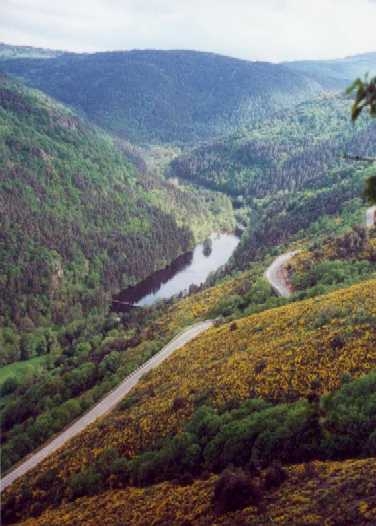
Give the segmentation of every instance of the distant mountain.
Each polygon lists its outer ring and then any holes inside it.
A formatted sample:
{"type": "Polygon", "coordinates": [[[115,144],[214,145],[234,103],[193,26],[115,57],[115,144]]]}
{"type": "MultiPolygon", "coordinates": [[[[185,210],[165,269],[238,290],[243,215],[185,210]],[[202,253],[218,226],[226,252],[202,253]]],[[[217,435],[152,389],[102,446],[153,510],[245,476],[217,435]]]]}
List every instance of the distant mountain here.
{"type": "Polygon", "coordinates": [[[184,51],[135,50],[127,52],[110,52],[90,54],[64,54],[48,59],[3,59],[0,63],[0,70],[20,77],[28,84],[42,90],[59,100],[77,109],[94,122],[112,132],[134,142],[154,142],[192,141],[220,135],[269,115],[276,110],[311,97],[321,91],[321,85],[298,71],[292,71],[289,67],[263,62],[251,62],[208,53],[184,51]]]}
{"type": "Polygon", "coordinates": [[[292,71],[303,74],[315,81],[325,88],[333,89],[342,89],[346,87],[357,77],[363,77],[367,73],[371,75],[376,75],[376,52],[372,52],[348,57],[342,59],[328,60],[313,60],[289,62],[284,62],[283,65],[287,67],[292,71]]]}
{"type": "Polygon", "coordinates": [[[56,57],[64,53],[63,51],[53,50],[45,48],[37,48],[29,46],[18,46],[5,44],[0,42],[0,59],[38,58],[51,58],[56,57]]]}
{"type": "Polygon", "coordinates": [[[246,198],[261,198],[279,191],[292,192],[325,186],[334,182],[330,176],[330,171],[339,169],[350,164],[343,159],[344,152],[373,156],[375,152],[376,123],[364,118],[353,127],[350,117],[351,100],[341,95],[327,95],[297,105],[292,109],[279,111],[271,118],[249,128],[244,128],[233,134],[212,143],[201,145],[177,157],[170,163],[169,172],[171,176],[193,181],[207,187],[223,191],[231,195],[246,198]]]}

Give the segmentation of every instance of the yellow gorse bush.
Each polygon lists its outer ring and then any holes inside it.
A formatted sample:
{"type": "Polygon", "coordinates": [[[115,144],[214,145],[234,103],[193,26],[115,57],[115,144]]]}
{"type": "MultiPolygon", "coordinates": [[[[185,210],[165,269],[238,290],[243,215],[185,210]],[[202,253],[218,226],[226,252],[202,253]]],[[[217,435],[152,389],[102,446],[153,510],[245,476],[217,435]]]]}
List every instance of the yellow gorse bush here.
{"type": "Polygon", "coordinates": [[[135,526],[156,525],[191,526],[232,526],[236,525],[259,526],[274,524],[285,526],[299,525],[310,526],[332,526],[343,524],[372,524],[376,524],[376,508],[374,496],[376,492],[376,459],[336,462],[313,462],[309,464],[288,467],[288,478],[281,487],[265,495],[260,507],[250,506],[242,510],[217,516],[210,505],[217,476],[213,476],[206,480],[199,480],[188,486],[177,486],[167,482],[144,489],[135,488],[107,491],[94,497],[86,497],[69,504],[62,505],[59,509],[46,511],[41,517],[20,522],[18,526],[61,526],[65,525],[86,526],[115,526],[124,524],[135,526]]]}
{"type": "MultiPolygon", "coordinates": [[[[53,455],[27,476],[27,485],[32,491],[38,476],[49,469],[54,468],[64,482],[72,473],[91,463],[105,448],[115,447],[129,457],[140,451],[154,447],[161,438],[181,430],[198,404],[206,402],[221,407],[231,401],[254,397],[261,397],[277,401],[292,400],[308,395],[314,388],[319,394],[337,389],[344,374],[359,377],[376,367],[376,279],[323,296],[256,314],[210,330],[177,352],[158,368],[145,376],[131,394],[127,409],[119,409],[75,438],[60,452],[53,455]],[[184,399],[184,404],[179,404],[179,409],[173,409],[176,398],[184,399]]],[[[6,492],[5,498],[18,498],[21,485],[26,481],[21,479],[6,492]]]]}

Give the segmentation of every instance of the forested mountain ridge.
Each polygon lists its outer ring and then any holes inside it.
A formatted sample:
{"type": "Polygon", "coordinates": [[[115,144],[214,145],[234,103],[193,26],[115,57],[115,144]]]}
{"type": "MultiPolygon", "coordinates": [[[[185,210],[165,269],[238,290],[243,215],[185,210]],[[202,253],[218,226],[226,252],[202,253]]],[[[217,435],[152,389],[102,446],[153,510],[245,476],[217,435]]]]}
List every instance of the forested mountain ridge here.
{"type": "Polygon", "coordinates": [[[79,119],[76,115],[40,93],[32,91],[5,77],[0,78],[0,133],[1,223],[1,321],[26,330],[48,323],[64,323],[106,303],[106,294],[136,282],[168,264],[179,254],[191,248],[198,232],[201,237],[210,232],[216,222],[219,227],[231,229],[233,225],[231,206],[228,198],[211,193],[201,194],[185,188],[178,188],[148,174],[141,176],[117,148],[110,137],[79,119]],[[170,211],[164,211],[166,199],[170,204],[170,211]]]}
{"type": "Polygon", "coordinates": [[[308,98],[321,91],[321,85],[298,72],[293,72],[284,66],[265,62],[251,62],[209,53],[186,51],[135,50],[126,52],[109,52],[89,54],[66,54],[50,59],[23,59],[1,60],[0,70],[20,77],[31,86],[41,89],[55,98],[77,109],[98,125],[131,141],[158,142],[191,141],[225,133],[243,124],[256,121],[279,108],[308,98]]]}
{"type": "Polygon", "coordinates": [[[342,59],[324,60],[312,60],[284,62],[282,64],[293,71],[301,73],[320,83],[324,88],[342,90],[349,86],[357,77],[363,78],[366,73],[372,76],[376,74],[376,52],[372,52],[346,57],[342,59]]]}
{"type": "Polygon", "coordinates": [[[244,125],[251,124],[263,119],[282,107],[289,107],[324,91],[343,90],[354,78],[376,70],[376,54],[372,53],[329,61],[306,61],[288,62],[279,64],[242,60],[210,53],[187,51],[138,50],[79,54],[6,46],[0,56],[0,70],[20,77],[31,86],[41,89],[55,98],[77,109],[98,125],[133,142],[192,142],[228,133],[244,125]]]}
{"type": "Polygon", "coordinates": [[[61,51],[43,48],[37,48],[30,46],[23,46],[9,45],[5,43],[0,42],[0,59],[32,58],[50,58],[55,57],[64,53],[65,52],[61,51]]]}
{"type": "MultiPolygon", "coordinates": [[[[207,187],[219,189],[233,196],[241,195],[246,198],[261,198],[279,191],[294,191],[327,186],[329,170],[352,166],[343,158],[346,153],[365,155],[373,153],[376,135],[376,125],[365,119],[354,127],[349,118],[350,100],[340,95],[328,95],[304,102],[289,110],[280,111],[272,117],[250,127],[241,129],[237,132],[221,140],[198,147],[172,161],[169,170],[170,175],[197,182],[207,187]]],[[[332,182],[339,178],[332,176],[332,182]]]]}

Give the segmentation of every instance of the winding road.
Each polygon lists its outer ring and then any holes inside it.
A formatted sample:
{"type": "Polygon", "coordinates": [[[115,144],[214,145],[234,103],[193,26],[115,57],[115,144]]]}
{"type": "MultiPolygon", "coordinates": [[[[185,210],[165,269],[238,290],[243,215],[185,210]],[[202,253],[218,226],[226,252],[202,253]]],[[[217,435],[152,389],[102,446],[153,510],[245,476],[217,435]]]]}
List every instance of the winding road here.
{"type": "MultiPolygon", "coordinates": [[[[298,253],[298,251],[290,251],[277,257],[267,269],[264,274],[265,277],[269,282],[274,291],[281,297],[289,297],[292,293],[291,284],[288,282],[286,272],[286,266],[290,259],[298,253]]],[[[373,228],[376,223],[376,206],[371,206],[366,211],[366,228],[373,228]]]]}
{"type": "Polygon", "coordinates": [[[210,320],[196,323],[186,329],[174,338],[156,354],[128,376],[114,389],[90,410],[74,422],[62,432],[38,450],[30,455],[20,464],[1,479],[1,492],[10,485],[17,479],[32,469],[54,452],[58,450],[72,438],[80,433],[97,419],[102,417],[115,408],[120,401],[124,398],[139,381],[141,377],[167,359],[170,355],[183,346],[211,327],[214,322],[210,320]]]}
{"type": "Polygon", "coordinates": [[[288,262],[293,256],[297,254],[297,251],[292,251],[281,255],[277,257],[267,269],[264,274],[264,275],[269,282],[274,291],[280,296],[284,297],[288,297],[292,294],[291,286],[286,278],[286,266],[288,262]]]}
{"type": "MultiPolygon", "coordinates": [[[[30,455],[21,463],[1,479],[1,492],[17,479],[32,469],[54,452],[60,448],[90,425],[116,407],[119,403],[131,390],[147,372],[158,366],[174,352],[210,328],[214,322],[210,320],[197,323],[188,328],[174,338],[156,354],[128,376],[114,389],[90,410],[74,422],[62,432],[38,450],[30,455]]],[[[292,290],[286,275],[286,266],[288,262],[299,251],[290,251],[277,257],[266,270],[264,275],[276,293],[283,297],[290,297],[292,290]]],[[[366,210],[366,228],[372,228],[376,222],[376,206],[372,206],[366,210]]]]}

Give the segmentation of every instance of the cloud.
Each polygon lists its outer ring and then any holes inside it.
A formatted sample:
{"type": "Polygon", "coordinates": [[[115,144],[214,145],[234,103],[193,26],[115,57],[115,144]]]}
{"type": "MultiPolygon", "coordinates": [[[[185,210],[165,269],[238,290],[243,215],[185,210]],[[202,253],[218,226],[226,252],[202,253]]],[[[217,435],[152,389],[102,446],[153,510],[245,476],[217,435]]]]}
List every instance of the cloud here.
{"type": "Polygon", "coordinates": [[[165,0],[65,0],[59,3],[48,0],[0,0],[0,29],[3,41],[11,43],[81,51],[144,48],[175,49],[195,49],[217,52],[243,58],[274,61],[304,58],[330,58],[375,50],[374,25],[376,18],[376,0],[277,0],[165,0]]]}

